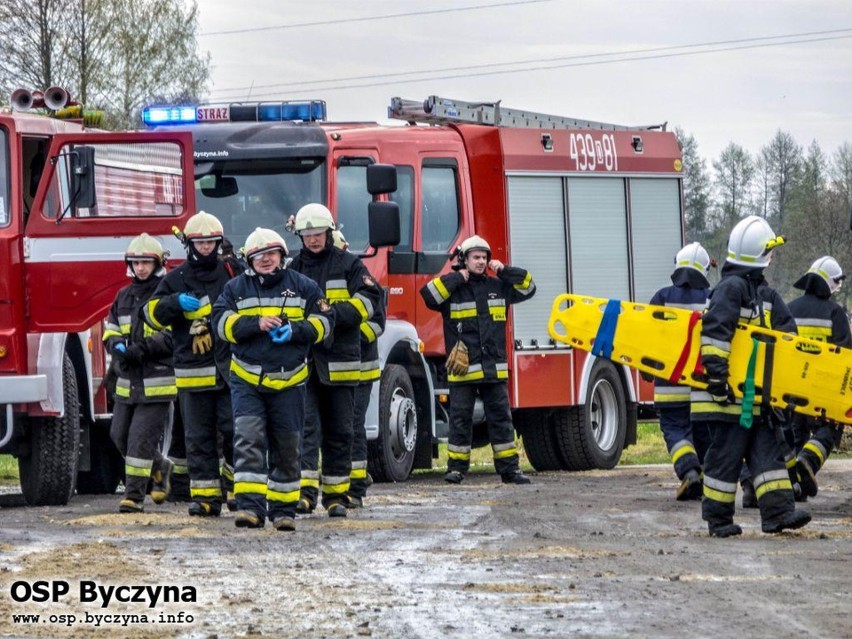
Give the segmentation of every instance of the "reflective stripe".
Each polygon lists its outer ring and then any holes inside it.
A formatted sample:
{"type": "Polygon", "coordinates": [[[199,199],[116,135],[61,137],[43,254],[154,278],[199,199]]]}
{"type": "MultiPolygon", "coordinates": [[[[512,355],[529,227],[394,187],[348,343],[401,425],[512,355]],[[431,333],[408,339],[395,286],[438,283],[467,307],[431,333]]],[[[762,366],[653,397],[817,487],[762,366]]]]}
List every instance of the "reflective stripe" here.
{"type": "Polygon", "coordinates": [[[198,309],[194,311],[184,311],[183,314],[186,319],[189,320],[201,319],[210,315],[212,311],[211,302],[209,296],[205,295],[199,299],[200,305],[198,309]]]}
{"type": "Polygon", "coordinates": [[[298,501],[300,494],[300,481],[296,481],[283,483],[269,480],[267,487],[267,500],[279,502],[294,502],[298,501]]]}
{"type": "Polygon", "coordinates": [[[155,397],[173,395],[177,393],[176,381],[174,376],[169,377],[155,377],[143,379],[144,393],[146,397],[155,397]]]}
{"type": "Polygon", "coordinates": [[[506,321],[506,305],[492,305],[491,301],[489,301],[489,312],[491,316],[493,321],[499,322],[506,321]]]}
{"type": "Polygon", "coordinates": [[[796,326],[806,326],[821,327],[830,329],[833,327],[833,323],[831,319],[808,318],[795,318],[796,326]]]}
{"type": "Polygon", "coordinates": [[[811,452],[815,454],[819,459],[820,467],[824,462],[828,455],[828,451],[824,447],[818,440],[810,439],[802,448],[811,452]]]}
{"type": "Polygon", "coordinates": [[[281,390],[298,385],[307,379],[310,371],[306,363],[302,362],[297,368],[287,371],[263,373],[261,365],[251,365],[232,355],[230,369],[236,376],[254,386],[260,386],[276,390],[281,390]]]}
{"type": "Polygon", "coordinates": [[[165,325],[161,324],[154,316],[156,308],[160,300],[158,299],[149,300],[144,307],[143,313],[146,320],[149,324],[160,330],[164,329],[165,325]]]}
{"type": "Polygon", "coordinates": [[[671,308],[678,308],[692,311],[696,311],[700,312],[706,310],[707,306],[707,302],[701,303],[679,303],[667,302],[664,306],[671,308]]]}
{"type": "Polygon", "coordinates": [[[691,398],[691,391],[689,387],[677,386],[668,387],[664,386],[656,386],[654,394],[654,402],[661,404],[679,402],[688,402],[691,398]]]}
{"type": "Polygon", "coordinates": [[[190,479],[190,492],[192,497],[221,497],[221,487],[218,479],[212,480],[194,480],[190,479]]]}
{"type": "Polygon", "coordinates": [[[499,444],[492,444],[493,458],[496,459],[503,459],[518,455],[518,453],[515,442],[510,442],[499,444]]]}
{"type": "Polygon", "coordinates": [[[765,482],[759,486],[755,485],[755,494],[758,500],[766,493],[779,490],[792,491],[792,484],[788,476],[786,479],[781,479],[765,482]]]}
{"type": "Polygon", "coordinates": [[[356,362],[329,362],[328,366],[329,372],[329,377],[330,381],[358,381],[360,376],[360,370],[361,364],[359,360],[356,362]]]}
{"type": "Polygon", "coordinates": [[[721,350],[727,351],[729,352],[731,348],[731,341],[720,340],[705,336],[702,335],[701,340],[701,344],[703,348],[705,345],[714,346],[721,350]]]}
{"type": "Polygon", "coordinates": [[[370,299],[361,293],[356,293],[352,301],[353,304],[362,311],[362,320],[365,321],[374,315],[375,309],[370,299]],[[360,302],[363,306],[363,310],[357,306],[356,302],[360,302]]]}
{"type": "Polygon", "coordinates": [[[216,382],[216,372],[217,370],[215,366],[186,369],[175,368],[176,384],[178,388],[193,388],[209,386],[215,386],[216,382]]]}
{"type": "Polygon", "coordinates": [[[238,472],[234,474],[234,481],[237,482],[260,483],[266,484],[269,476],[265,473],[238,472]]]}
{"type": "Polygon", "coordinates": [[[723,503],[735,503],[737,484],[735,483],[722,481],[705,475],[703,482],[703,493],[706,498],[723,503]]]}
{"type": "Polygon", "coordinates": [[[833,328],[831,327],[826,328],[799,324],[797,319],[797,327],[799,336],[823,342],[828,342],[832,336],[833,328]]]}
{"type": "Polygon", "coordinates": [[[725,492],[736,493],[737,489],[737,482],[727,482],[705,475],[704,480],[704,485],[719,491],[725,492]]]}
{"type": "Polygon", "coordinates": [[[131,393],[131,384],[129,379],[122,377],[118,377],[116,383],[116,388],[115,395],[122,397],[129,398],[131,393]]]}
{"type": "Polygon", "coordinates": [[[432,296],[434,301],[439,304],[443,303],[447,299],[449,298],[450,294],[443,283],[440,278],[435,278],[427,284],[427,289],[432,296]]]}
{"type": "Polygon", "coordinates": [[[360,330],[362,335],[368,343],[374,342],[381,333],[381,329],[378,324],[371,322],[362,322],[360,325],[360,330]]]}
{"type": "Polygon", "coordinates": [[[231,343],[238,343],[233,333],[234,326],[239,318],[238,314],[231,310],[228,310],[223,313],[217,326],[217,332],[220,337],[221,338],[231,343]]]}
{"type": "Polygon", "coordinates": [[[786,469],[779,469],[764,472],[754,477],[752,481],[755,488],[764,483],[782,479],[789,479],[789,475],[786,469]]]}
{"type": "Polygon", "coordinates": [[[450,444],[448,444],[448,457],[451,459],[461,460],[465,461],[470,459],[471,453],[471,446],[461,446],[450,444]]]}
{"type": "Polygon", "coordinates": [[[129,456],[125,458],[125,473],[128,475],[145,478],[150,477],[153,464],[153,459],[142,459],[129,456]]]}
{"type": "Polygon", "coordinates": [[[474,381],[475,380],[484,379],[484,374],[481,363],[469,367],[468,372],[462,375],[456,375],[448,374],[448,382],[474,381]]]}
{"type": "Polygon", "coordinates": [[[173,464],[172,474],[188,474],[188,464],[186,458],[181,458],[169,457],[173,464]]]}
{"type": "Polygon", "coordinates": [[[254,494],[266,496],[267,494],[267,486],[265,482],[255,482],[235,481],[234,486],[234,491],[235,495],[254,494]]]}
{"type": "Polygon", "coordinates": [[[671,454],[672,463],[676,463],[679,459],[685,455],[690,454],[697,456],[697,452],[692,443],[687,440],[681,440],[674,445],[671,454]]]}
{"type": "Polygon", "coordinates": [[[350,485],[350,479],[348,475],[344,476],[323,476],[323,481],[322,490],[324,494],[342,494],[348,492],[350,485]]]}
{"type": "Polygon", "coordinates": [[[303,477],[300,481],[301,487],[314,488],[319,488],[319,479],[308,479],[303,477]]]}
{"type": "Polygon", "coordinates": [[[314,327],[318,334],[314,342],[315,343],[319,343],[330,333],[330,325],[327,318],[319,315],[315,315],[311,314],[306,320],[314,327]]]}
{"type": "Polygon", "coordinates": [[[527,272],[527,273],[523,281],[519,284],[515,284],[514,287],[517,291],[523,295],[528,295],[535,290],[535,286],[532,280],[531,273],[527,272]]]}
{"type": "Polygon", "coordinates": [[[450,319],[462,319],[476,317],[477,313],[476,306],[476,302],[454,303],[450,303],[450,319]]]}

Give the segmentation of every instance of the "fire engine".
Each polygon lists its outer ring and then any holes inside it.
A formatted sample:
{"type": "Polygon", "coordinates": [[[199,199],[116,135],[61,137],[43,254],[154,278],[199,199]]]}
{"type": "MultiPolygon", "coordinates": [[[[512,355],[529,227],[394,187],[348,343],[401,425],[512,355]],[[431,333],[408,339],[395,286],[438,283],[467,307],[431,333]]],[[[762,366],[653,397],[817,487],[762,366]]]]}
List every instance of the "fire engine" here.
{"type": "Polygon", "coordinates": [[[142,230],[158,235],[177,256],[184,252],[170,230],[174,224],[181,227],[194,211],[192,138],[186,133],[149,131],[114,133],[86,130],[82,118],[67,121],[26,112],[42,105],[51,111],[61,110],[69,100],[67,93],[55,87],[38,96],[19,89],[12,97],[13,109],[0,112],[0,356],[0,452],[17,456],[24,498],[32,505],[65,504],[75,491],[92,493],[113,492],[123,475],[123,462],[109,440],[109,405],[104,382],[106,364],[102,342],[102,322],[119,288],[128,283],[123,253],[130,240],[142,230]]]}
{"type": "MultiPolygon", "coordinates": [[[[173,128],[192,132],[197,205],[220,219],[235,247],[258,225],[283,231],[285,220],[307,202],[322,202],[333,211],[353,251],[363,254],[366,265],[389,292],[388,325],[380,340],[381,380],[374,388],[367,420],[370,471],[376,479],[401,481],[415,468],[429,467],[448,428],[448,391],[443,362],[445,357],[441,315],[428,310],[417,291],[427,282],[451,268],[451,252],[465,238],[475,233],[489,240],[495,258],[530,270],[538,290],[533,300],[513,308],[507,320],[510,394],[515,422],[532,465],[539,470],[610,468],[617,464],[624,446],[635,442],[637,417],[652,399],[652,388],[629,369],[552,342],[546,327],[552,301],[559,293],[574,292],[619,299],[646,300],[666,282],[683,237],[681,154],[675,135],[660,126],[622,126],[509,109],[498,103],[473,103],[433,96],[423,101],[392,99],[388,116],[406,125],[327,121],[324,101],[248,103],[191,107],[148,107],[142,117],[158,132],[173,128]],[[365,213],[374,199],[397,204],[400,236],[396,246],[370,247],[371,228],[365,213]],[[396,180],[380,179],[388,165],[395,167],[396,180]]],[[[487,443],[480,406],[474,445],[487,443]]],[[[290,250],[300,249],[299,239],[289,235],[290,250]]]]}

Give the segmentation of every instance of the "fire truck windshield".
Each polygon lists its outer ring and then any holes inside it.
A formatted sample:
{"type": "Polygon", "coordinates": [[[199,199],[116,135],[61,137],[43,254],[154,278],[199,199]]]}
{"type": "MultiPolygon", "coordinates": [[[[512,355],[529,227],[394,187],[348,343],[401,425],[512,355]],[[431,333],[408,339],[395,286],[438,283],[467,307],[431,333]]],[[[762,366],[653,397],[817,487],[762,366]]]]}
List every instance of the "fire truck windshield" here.
{"type": "Polygon", "coordinates": [[[222,222],[226,235],[237,251],[243,246],[246,238],[257,227],[271,228],[283,236],[292,252],[301,249],[301,241],[293,234],[285,231],[285,224],[290,216],[295,214],[301,206],[311,202],[327,203],[325,174],[325,164],[322,158],[290,158],[282,160],[258,161],[229,161],[213,163],[203,176],[196,173],[196,191],[197,209],[213,214],[222,222]]]}
{"type": "Polygon", "coordinates": [[[8,137],[5,129],[0,128],[0,227],[8,225],[10,221],[9,207],[10,199],[10,186],[8,137]]]}

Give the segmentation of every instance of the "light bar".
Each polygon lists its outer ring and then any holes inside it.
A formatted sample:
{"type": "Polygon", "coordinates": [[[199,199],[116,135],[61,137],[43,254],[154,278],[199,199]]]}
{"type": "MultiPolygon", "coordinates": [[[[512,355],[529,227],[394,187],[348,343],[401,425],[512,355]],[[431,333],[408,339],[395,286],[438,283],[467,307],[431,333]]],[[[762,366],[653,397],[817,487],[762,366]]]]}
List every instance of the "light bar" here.
{"type": "Polygon", "coordinates": [[[219,122],[226,122],[323,121],[327,119],[326,103],[322,100],[308,100],[304,101],[260,102],[233,103],[229,105],[171,106],[155,106],[145,107],[142,111],[143,122],[149,126],[219,122]]]}
{"type": "Polygon", "coordinates": [[[164,124],[180,124],[193,123],[197,122],[196,108],[193,106],[164,106],[160,107],[145,107],[142,111],[142,118],[144,123],[150,126],[164,124]]]}

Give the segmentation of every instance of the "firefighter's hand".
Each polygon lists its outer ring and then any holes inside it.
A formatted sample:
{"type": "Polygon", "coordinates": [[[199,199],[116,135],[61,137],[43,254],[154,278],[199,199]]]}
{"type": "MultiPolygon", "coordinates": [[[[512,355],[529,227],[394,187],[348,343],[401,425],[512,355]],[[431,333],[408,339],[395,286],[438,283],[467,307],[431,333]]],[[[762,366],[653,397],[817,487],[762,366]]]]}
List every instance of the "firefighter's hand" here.
{"type": "Polygon", "coordinates": [[[292,329],[288,321],[288,323],[278,327],[270,332],[270,337],[273,343],[278,344],[282,344],[290,341],[292,334],[292,329]]]}
{"type": "MultiPolygon", "coordinates": [[[[125,351],[125,361],[132,363],[138,363],[142,362],[144,356],[144,352],[141,346],[134,344],[127,347],[125,351]]],[[[121,346],[124,347],[123,343],[121,346]]]]}
{"type": "Polygon", "coordinates": [[[734,402],[734,395],[729,385],[725,379],[715,378],[710,378],[708,381],[707,391],[715,402],[724,406],[734,402]]]}
{"type": "Polygon", "coordinates": [[[185,293],[180,293],[178,296],[178,302],[180,307],[183,311],[190,312],[198,310],[200,307],[200,300],[192,295],[185,293]]]}
{"type": "Polygon", "coordinates": [[[453,348],[447,358],[446,363],[446,368],[449,375],[458,376],[466,374],[469,369],[469,354],[466,345],[460,339],[453,348]]]}
{"type": "Polygon", "coordinates": [[[490,270],[497,274],[504,268],[504,264],[500,261],[496,259],[492,259],[489,263],[488,266],[490,270]]]}
{"type": "Polygon", "coordinates": [[[124,343],[119,342],[113,347],[112,352],[113,356],[120,360],[125,360],[127,353],[127,349],[124,343]]]}
{"type": "Polygon", "coordinates": [[[188,332],[193,336],[192,345],[193,354],[203,355],[212,350],[213,346],[213,340],[206,319],[198,319],[193,321],[188,332]]]}
{"type": "Polygon", "coordinates": [[[260,317],[258,321],[260,330],[264,332],[269,332],[281,326],[282,324],[282,319],[277,316],[263,316],[265,317],[260,317]]]}
{"type": "Polygon", "coordinates": [[[466,282],[469,281],[469,270],[465,268],[463,268],[458,271],[463,277],[466,282]]]}

